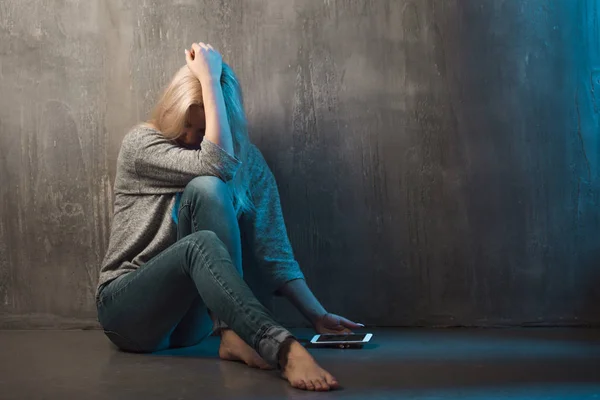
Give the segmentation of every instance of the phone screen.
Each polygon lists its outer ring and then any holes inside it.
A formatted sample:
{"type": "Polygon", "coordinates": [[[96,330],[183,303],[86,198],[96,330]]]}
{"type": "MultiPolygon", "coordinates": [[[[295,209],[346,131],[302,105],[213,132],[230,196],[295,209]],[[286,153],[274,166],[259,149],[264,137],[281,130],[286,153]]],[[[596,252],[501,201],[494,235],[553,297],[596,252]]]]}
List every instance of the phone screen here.
{"type": "Polygon", "coordinates": [[[365,339],[365,334],[343,334],[337,335],[320,335],[318,339],[317,338],[317,343],[326,342],[335,342],[340,341],[349,342],[347,341],[354,342],[361,342],[365,339]]]}

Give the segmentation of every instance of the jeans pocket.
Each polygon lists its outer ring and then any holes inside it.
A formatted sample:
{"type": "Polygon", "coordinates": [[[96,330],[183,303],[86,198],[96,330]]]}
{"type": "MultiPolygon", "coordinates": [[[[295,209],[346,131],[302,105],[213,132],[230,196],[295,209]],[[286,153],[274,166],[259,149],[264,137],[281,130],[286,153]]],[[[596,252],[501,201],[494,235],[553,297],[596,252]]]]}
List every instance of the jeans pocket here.
{"type": "Polygon", "coordinates": [[[104,330],[105,335],[109,338],[111,342],[115,345],[121,350],[128,352],[140,353],[144,351],[133,341],[127,338],[116,332],[108,330],[104,330]]]}

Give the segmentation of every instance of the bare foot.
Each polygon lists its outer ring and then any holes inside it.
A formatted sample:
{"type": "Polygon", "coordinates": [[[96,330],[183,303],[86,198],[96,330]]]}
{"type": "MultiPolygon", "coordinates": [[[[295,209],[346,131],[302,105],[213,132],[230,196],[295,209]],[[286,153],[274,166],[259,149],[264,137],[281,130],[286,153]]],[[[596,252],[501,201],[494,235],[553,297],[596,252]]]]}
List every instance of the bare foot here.
{"type": "Polygon", "coordinates": [[[273,369],[259,354],[241,339],[235,332],[230,329],[224,329],[221,333],[221,342],[219,350],[219,357],[224,360],[235,361],[241,361],[253,368],[257,368],[265,370],[273,369]]]}
{"type": "Polygon", "coordinates": [[[309,353],[297,340],[292,340],[288,343],[284,343],[284,347],[282,347],[280,358],[282,367],[282,376],[287,379],[293,387],[305,390],[318,391],[326,391],[339,388],[339,383],[331,374],[320,367],[309,353]]]}

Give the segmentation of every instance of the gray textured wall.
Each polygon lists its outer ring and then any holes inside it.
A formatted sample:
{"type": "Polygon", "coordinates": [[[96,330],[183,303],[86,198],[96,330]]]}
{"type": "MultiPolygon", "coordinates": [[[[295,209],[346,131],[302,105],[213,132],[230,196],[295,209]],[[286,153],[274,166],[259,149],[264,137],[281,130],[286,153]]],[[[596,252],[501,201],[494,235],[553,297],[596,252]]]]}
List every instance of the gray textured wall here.
{"type": "MultiPolygon", "coordinates": [[[[176,0],[0,0],[0,327],[71,327],[93,325],[95,314],[93,296],[99,265],[107,244],[116,157],[121,139],[132,125],[145,118],[162,86],[183,62],[183,48],[200,39],[215,45],[240,76],[244,86],[252,138],[264,152],[278,179],[291,240],[311,286],[329,309],[373,325],[526,324],[600,323],[600,181],[599,148],[600,72],[598,2],[592,0],[522,1],[482,0],[240,0],[224,1],[176,0]]],[[[289,321],[297,321],[284,302],[276,301],[273,307],[289,321]]]]}

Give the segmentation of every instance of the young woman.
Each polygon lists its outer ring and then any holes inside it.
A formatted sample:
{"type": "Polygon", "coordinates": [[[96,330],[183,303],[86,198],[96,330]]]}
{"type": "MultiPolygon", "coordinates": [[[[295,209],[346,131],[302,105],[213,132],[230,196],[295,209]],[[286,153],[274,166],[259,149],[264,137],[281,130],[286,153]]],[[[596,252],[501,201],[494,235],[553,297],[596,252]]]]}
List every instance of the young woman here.
{"type": "Polygon", "coordinates": [[[98,318],[107,336],[122,350],[142,353],[195,345],[215,331],[221,335],[219,355],[222,359],[239,361],[261,369],[280,368],[283,376],[295,387],[308,390],[327,390],[337,388],[338,384],[331,374],[321,368],[290,332],[274,321],[267,309],[257,300],[242,278],[241,235],[249,241],[252,254],[265,278],[264,283],[271,292],[283,294],[311,321],[318,333],[342,333],[363,326],[326,311],[310,291],[296,262],[286,233],[275,180],[259,150],[249,143],[240,87],[234,74],[210,45],[194,43],[185,53],[187,65],[177,72],[160,99],[149,122],[133,128],[124,138],[118,158],[115,192],[114,216],[108,250],[102,265],[97,294],[98,318]]]}

